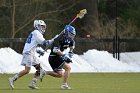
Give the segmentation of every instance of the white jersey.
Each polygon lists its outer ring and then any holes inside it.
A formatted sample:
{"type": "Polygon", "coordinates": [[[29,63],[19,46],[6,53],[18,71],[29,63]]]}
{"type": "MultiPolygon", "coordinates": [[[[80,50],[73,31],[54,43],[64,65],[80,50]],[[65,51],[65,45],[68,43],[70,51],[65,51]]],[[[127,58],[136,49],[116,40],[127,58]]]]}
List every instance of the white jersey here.
{"type": "Polygon", "coordinates": [[[41,33],[37,30],[33,30],[35,31],[31,32],[27,39],[23,50],[23,55],[25,53],[29,53],[34,55],[36,50],[36,46],[39,44],[43,44],[43,42],[45,39],[41,33]]]}

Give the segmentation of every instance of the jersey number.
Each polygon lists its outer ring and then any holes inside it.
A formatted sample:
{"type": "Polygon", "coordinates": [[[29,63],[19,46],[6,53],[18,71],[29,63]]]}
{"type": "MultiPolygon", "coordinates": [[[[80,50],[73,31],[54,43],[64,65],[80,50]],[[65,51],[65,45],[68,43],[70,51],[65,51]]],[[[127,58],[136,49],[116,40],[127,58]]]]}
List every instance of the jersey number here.
{"type": "Polygon", "coordinates": [[[32,34],[30,34],[27,39],[26,42],[27,43],[31,44],[29,43],[31,43],[32,34]]]}

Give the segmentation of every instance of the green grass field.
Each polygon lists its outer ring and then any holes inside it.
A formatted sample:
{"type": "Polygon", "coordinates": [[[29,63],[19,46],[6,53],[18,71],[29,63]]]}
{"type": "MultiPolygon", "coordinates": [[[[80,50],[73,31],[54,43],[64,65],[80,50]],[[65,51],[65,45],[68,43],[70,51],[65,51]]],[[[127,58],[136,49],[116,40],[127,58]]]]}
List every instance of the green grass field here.
{"type": "Polygon", "coordinates": [[[15,89],[13,90],[10,88],[8,80],[8,76],[9,77],[14,75],[8,74],[0,74],[0,93],[140,93],[140,73],[72,73],[69,82],[70,86],[74,89],[70,90],[62,90],[60,89],[60,85],[62,81],[62,79],[54,78],[49,76],[45,76],[42,83],[41,83],[38,79],[37,84],[40,89],[38,90],[32,90],[27,87],[28,84],[30,83],[33,76],[33,74],[29,74],[19,79],[15,82],[15,89]]]}

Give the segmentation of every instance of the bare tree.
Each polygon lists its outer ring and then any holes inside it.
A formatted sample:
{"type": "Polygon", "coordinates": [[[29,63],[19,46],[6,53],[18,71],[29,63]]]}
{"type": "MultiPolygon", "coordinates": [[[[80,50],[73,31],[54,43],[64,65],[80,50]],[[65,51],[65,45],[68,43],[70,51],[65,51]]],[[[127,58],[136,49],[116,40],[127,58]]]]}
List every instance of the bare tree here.
{"type": "Polygon", "coordinates": [[[73,0],[65,1],[60,4],[56,3],[59,1],[53,0],[49,1],[43,0],[4,0],[0,1],[1,2],[0,7],[6,7],[9,12],[8,16],[7,14],[2,14],[6,17],[7,17],[8,22],[9,26],[9,29],[11,34],[9,34],[9,37],[14,38],[22,31],[28,29],[28,30],[31,29],[26,26],[30,26],[31,23],[32,25],[33,20],[38,18],[39,19],[43,19],[43,20],[47,19],[47,21],[56,22],[61,24],[62,23],[61,20],[57,19],[57,15],[72,8],[72,7],[76,5],[75,0],[73,0]],[[64,6],[68,6],[66,7],[64,9],[64,6]]]}

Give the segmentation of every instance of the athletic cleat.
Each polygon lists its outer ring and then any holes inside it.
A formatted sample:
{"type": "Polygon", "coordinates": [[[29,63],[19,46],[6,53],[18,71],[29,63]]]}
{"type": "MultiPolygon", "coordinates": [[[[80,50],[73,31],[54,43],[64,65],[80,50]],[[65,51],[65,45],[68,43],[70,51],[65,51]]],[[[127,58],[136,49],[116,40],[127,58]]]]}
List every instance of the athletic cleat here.
{"type": "Polygon", "coordinates": [[[44,75],[45,77],[45,70],[42,69],[40,72],[40,80],[42,83],[43,80],[44,75]]]}
{"type": "Polygon", "coordinates": [[[70,87],[66,84],[62,84],[61,87],[61,89],[68,90],[70,90],[72,88],[70,87]]]}
{"type": "Polygon", "coordinates": [[[12,77],[10,77],[9,80],[10,85],[13,90],[14,88],[14,81],[12,77]]]}
{"type": "Polygon", "coordinates": [[[32,82],[32,83],[28,85],[29,88],[34,89],[40,89],[35,85],[36,84],[32,82]]]}

